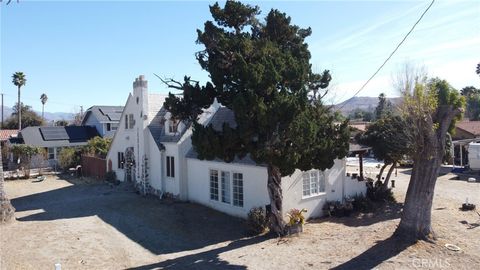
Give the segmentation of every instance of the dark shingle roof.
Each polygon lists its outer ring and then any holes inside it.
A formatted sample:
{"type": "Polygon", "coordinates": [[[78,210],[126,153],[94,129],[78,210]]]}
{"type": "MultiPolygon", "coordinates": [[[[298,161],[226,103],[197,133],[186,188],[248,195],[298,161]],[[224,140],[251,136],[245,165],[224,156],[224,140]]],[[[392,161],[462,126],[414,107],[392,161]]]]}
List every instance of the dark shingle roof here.
{"type": "MultiPolygon", "coordinates": [[[[214,129],[221,132],[224,123],[228,124],[231,128],[236,128],[237,126],[235,119],[235,116],[233,111],[225,107],[220,107],[215,113],[212,118],[209,124],[211,124],[214,129]]],[[[241,159],[237,157],[230,163],[249,165],[260,166],[263,165],[258,164],[251,158],[249,154],[241,159]]],[[[198,159],[198,153],[193,148],[187,153],[186,158],[198,159]]],[[[211,161],[226,163],[222,160],[217,158],[211,161]]]]}
{"type": "Polygon", "coordinates": [[[231,128],[236,128],[237,126],[235,119],[235,115],[233,111],[225,107],[220,107],[212,118],[210,122],[210,123],[214,129],[218,131],[222,131],[224,123],[228,124],[231,128]]]}
{"type": "Polygon", "coordinates": [[[25,144],[40,147],[53,147],[76,146],[86,145],[88,140],[92,139],[94,137],[99,135],[95,127],[86,126],[42,127],[35,126],[33,127],[28,127],[22,130],[19,135],[23,140],[25,144]]]}
{"type": "Polygon", "coordinates": [[[175,135],[166,135],[165,133],[164,126],[165,116],[167,112],[163,107],[166,96],[158,94],[149,94],[148,107],[148,118],[151,120],[148,126],[153,138],[159,149],[163,149],[162,143],[167,142],[173,142],[175,143],[179,141],[185,132],[188,128],[188,127],[181,132],[175,135]]]}
{"type": "Polygon", "coordinates": [[[88,118],[92,115],[97,118],[99,122],[119,122],[124,107],[122,106],[92,106],[87,110],[84,118],[82,122],[82,124],[84,124],[88,118]]]}
{"type": "Polygon", "coordinates": [[[471,136],[480,136],[480,121],[462,121],[456,123],[456,128],[463,130],[471,134],[473,135],[471,136]]]}

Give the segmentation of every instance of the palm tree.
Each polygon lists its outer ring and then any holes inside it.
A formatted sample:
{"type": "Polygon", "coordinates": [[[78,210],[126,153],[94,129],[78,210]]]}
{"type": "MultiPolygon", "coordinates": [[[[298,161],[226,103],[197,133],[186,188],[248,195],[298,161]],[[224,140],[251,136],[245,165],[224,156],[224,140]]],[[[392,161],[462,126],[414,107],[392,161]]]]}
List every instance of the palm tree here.
{"type": "Polygon", "coordinates": [[[44,113],[44,106],[48,99],[47,95],[44,92],[40,97],[40,98],[42,105],[42,118],[45,122],[44,113]]]}
{"type": "Polygon", "coordinates": [[[11,220],[14,216],[15,208],[11,205],[10,201],[7,196],[5,190],[4,182],[3,167],[1,148],[0,149],[0,224],[6,223],[7,222],[11,220]]]}
{"type": "Polygon", "coordinates": [[[25,85],[26,81],[25,74],[22,72],[15,72],[12,76],[12,82],[18,89],[18,109],[19,107],[18,114],[18,129],[20,132],[21,128],[21,110],[20,95],[20,91],[21,87],[25,85]]]}

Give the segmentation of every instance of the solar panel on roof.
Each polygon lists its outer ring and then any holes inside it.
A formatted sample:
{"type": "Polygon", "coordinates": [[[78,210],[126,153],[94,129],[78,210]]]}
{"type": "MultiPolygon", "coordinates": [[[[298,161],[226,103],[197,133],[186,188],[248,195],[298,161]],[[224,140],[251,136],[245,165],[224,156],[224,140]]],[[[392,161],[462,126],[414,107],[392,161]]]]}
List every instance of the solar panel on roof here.
{"type": "Polygon", "coordinates": [[[43,127],[39,129],[41,130],[40,131],[44,140],[47,141],[63,140],[67,140],[70,138],[69,137],[66,131],[63,127],[59,128],[55,127],[43,127]]]}

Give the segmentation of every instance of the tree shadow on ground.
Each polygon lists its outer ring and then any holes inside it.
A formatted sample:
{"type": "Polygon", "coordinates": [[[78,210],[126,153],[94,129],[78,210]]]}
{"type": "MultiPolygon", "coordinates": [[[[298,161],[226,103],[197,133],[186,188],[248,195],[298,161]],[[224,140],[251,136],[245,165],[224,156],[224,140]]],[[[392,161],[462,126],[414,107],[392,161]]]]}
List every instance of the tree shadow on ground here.
{"type": "Polygon", "coordinates": [[[226,252],[247,246],[256,244],[274,237],[271,233],[270,235],[247,238],[233,241],[226,246],[202,252],[188,255],[152,264],[140,266],[127,269],[132,270],[162,269],[187,269],[185,270],[194,269],[205,269],[234,270],[247,269],[247,267],[242,265],[233,265],[226,261],[221,259],[219,255],[226,252]]]}
{"type": "Polygon", "coordinates": [[[125,185],[115,186],[110,186],[106,184],[79,184],[12,199],[12,203],[17,210],[16,213],[17,221],[21,222],[38,221],[45,221],[97,216],[133,241],[155,254],[165,254],[198,249],[207,246],[228,241],[234,241],[246,237],[246,232],[243,220],[221,213],[200,205],[191,203],[171,202],[167,203],[155,197],[144,197],[139,195],[130,187],[125,185]],[[31,214],[24,211],[37,210],[42,209],[40,213],[31,214]]]}
{"type": "Polygon", "coordinates": [[[400,218],[403,206],[403,203],[387,203],[381,206],[373,212],[367,213],[356,212],[352,213],[348,216],[342,217],[330,217],[315,219],[308,221],[311,223],[317,223],[326,222],[339,223],[351,227],[358,227],[369,226],[373,224],[389,220],[400,218]]]}
{"type": "Polygon", "coordinates": [[[388,238],[384,240],[378,241],[375,245],[359,255],[344,263],[331,269],[338,270],[348,270],[352,269],[359,270],[373,269],[383,262],[397,255],[415,243],[414,241],[407,241],[399,236],[393,235],[388,238]]]}

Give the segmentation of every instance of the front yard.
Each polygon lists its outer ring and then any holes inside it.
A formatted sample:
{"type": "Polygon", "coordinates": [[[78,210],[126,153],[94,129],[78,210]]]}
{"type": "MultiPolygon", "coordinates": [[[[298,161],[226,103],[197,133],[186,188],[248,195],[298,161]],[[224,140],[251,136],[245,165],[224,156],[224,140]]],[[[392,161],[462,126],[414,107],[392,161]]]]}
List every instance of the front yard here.
{"type": "MultiPolygon", "coordinates": [[[[467,196],[473,202],[480,206],[480,183],[451,180],[452,175],[445,175],[438,180],[434,202],[433,221],[438,240],[435,244],[422,242],[409,246],[402,246],[390,237],[399,221],[400,208],[393,205],[378,213],[367,215],[357,215],[345,218],[328,218],[310,221],[304,228],[304,233],[299,236],[280,239],[266,236],[247,237],[242,221],[194,204],[165,202],[152,197],[143,198],[124,185],[112,187],[106,184],[81,182],[50,177],[36,184],[29,180],[6,181],[7,192],[17,210],[16,215],[17,220],[0,228],[0,269],[53,269],[55,263],[62,263],[62,269],[280,269],[375,269],[476,269],[480,266],[480,217],[474,212],[462,212],[457,209],[467,196]],[[448,243],[459,246],[463,250],[455,252],[444,247],[448,243]]],[[[398,200],[402,202],[408,183],[408,170],[399,170],[395,191],[398,200]]]]}

